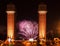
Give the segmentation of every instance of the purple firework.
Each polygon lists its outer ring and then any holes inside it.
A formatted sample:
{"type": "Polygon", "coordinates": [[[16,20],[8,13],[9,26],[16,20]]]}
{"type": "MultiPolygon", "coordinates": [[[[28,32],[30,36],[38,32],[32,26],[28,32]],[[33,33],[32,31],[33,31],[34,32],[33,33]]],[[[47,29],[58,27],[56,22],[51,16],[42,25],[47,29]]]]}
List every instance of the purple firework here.
{"type": "MultiPolygon", "coordinates": [[[[35,22],[30,21],[26,20],[22,21],[18,23],[19,27],[19,33],[18,34],[22,35],[23,39],[30,39],[31,38],[36,39],[38,34],[38,24],[35,22]]],[[[21,37],[20,36],[20,38],[21,38],[21,37]]]]}

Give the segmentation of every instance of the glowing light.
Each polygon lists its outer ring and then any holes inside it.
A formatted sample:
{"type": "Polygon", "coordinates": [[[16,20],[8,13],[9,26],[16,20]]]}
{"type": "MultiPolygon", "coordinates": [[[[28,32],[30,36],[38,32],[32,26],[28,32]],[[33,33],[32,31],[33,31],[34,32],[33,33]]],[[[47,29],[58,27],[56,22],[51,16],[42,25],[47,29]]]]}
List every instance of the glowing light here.
{"type": "Polygon", "coordinates": [[[8,41],[11,42],[11,38],[8,38],[8,41]]]}
{"type": "Polygon", "coordinates": [[[30,38],[29,41],[34,41],[34,39],[32,38],[30,38]]]}
{"type": "Polygon", "coordinates": [[[23,21],[22,21],[18,23],[19,27],[19,33],[18,34],[22,35],[22,38],[30,40],[29,39],[31,38],[36,39],[38,34],[38,24],[35,22],[33,22],[25,20],[23,21]]]}

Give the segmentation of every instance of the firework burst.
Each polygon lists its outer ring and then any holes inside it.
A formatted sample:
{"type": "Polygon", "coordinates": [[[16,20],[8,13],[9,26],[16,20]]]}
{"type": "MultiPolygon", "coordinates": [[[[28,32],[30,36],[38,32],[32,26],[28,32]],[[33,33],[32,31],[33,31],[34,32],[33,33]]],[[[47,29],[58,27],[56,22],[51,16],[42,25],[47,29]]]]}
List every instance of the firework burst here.
{"type": "Polygon", "coordinates": [[[23,21],[22,21],[18,23],[19,29],[19,30],[18,34],[22,35],[20,38],[22,37],[23,39],[27,39],[27,40],[31,38],[36,39],[38,34],[38,24],[35,22],[25,20],[23,21]]]}

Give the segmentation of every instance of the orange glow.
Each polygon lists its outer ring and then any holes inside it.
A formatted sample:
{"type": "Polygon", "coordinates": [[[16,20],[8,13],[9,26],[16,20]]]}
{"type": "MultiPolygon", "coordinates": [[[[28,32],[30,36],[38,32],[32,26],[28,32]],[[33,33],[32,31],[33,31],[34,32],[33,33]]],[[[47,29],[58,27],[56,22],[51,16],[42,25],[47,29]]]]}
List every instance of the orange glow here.
{"type": "Polygon", "coordinates": [[[39,38],[46,38],[46,13],[39,13],[39,38]]]}
{"type": "Polygon", "coordinates": [[[14,13],[8,13],[7,11],[7,37],[14,38],[14,13]]]}
{"type": "Polygon", "coordinates": [[[22,42],[25,46],[37,46],[37,41],[32,41],[34,42],[27,40],[26,40],[22,42]]]}
{"type": "Polygon", "coordinates": [[[28,42],[27,41],[26,46],[30,46],[32,45],[28,42]]]}
{"type": "Polygon", "coordinates": [[[26,46],[30,46],[32,44],[30,42],[26,40],[25,42],[24,40],[23,44],[26,46]]]}

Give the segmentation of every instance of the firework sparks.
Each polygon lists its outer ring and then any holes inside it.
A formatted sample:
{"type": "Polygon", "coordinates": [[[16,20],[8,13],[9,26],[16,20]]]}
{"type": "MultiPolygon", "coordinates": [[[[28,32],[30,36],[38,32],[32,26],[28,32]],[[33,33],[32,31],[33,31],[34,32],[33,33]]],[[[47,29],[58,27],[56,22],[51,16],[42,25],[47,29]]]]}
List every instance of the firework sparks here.
{"type": "Polygon", "coordinates": [[[36,39],[38,34],[38,24],[35,22],[25,20],[23,21],[22,21],[18,23],[19,27],[19,33],[18,34],[22,35],[22,38],[26,39],[30,39],[31,38],[36,39]]]}

